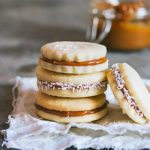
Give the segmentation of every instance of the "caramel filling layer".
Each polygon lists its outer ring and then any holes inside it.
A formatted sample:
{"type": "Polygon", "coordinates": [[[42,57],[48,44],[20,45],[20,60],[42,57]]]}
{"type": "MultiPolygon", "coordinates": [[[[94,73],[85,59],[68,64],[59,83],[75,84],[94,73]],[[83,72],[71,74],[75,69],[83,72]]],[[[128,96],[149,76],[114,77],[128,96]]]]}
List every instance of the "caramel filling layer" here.
{"type": "Polygon", "coordinates": [[[56,115],[64,117],[74,117],[87,115],[96,113],[101,111],[107,107],[107,103],[104,104],[104,105],[98,108],[92,110],[78,111],[65,111],[53,110],[45,108],[37,104],[35,104],[35,107],[39,110],[44,111],[44,112],[56,115]]]}
{"type": "Polygon", "coordinates": [[[101,64],[107,61],[107,58],[105,57],[101,58],[88,61],[81,62],[69,61],[63,61],[51,60],[43,56],[41,56],[40,59],[46,62],[56,65],[72,66],[91,66],[101,64]]]}

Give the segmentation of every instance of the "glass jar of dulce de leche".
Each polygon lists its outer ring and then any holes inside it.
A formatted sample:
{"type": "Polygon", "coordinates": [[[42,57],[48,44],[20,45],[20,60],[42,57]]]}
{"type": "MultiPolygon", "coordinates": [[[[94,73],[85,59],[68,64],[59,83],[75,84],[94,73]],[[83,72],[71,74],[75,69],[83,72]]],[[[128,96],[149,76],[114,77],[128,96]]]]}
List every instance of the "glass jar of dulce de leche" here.
{"type": "Polygon", "coordinates": [[[105,44],[109,49],[127,51],[131,51],[142,50],[143,48],[150,47],[150,0],[91,0],[90,3],[90,24],[87,33],[87,38],[91,40],[92,41],[105,44]]]}

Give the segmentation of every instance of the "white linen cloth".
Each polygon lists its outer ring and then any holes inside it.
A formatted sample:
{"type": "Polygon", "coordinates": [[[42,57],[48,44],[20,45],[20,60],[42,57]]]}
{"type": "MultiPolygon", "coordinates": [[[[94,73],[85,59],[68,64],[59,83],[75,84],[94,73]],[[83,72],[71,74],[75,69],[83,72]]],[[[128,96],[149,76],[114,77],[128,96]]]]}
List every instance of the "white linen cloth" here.
{"type": "MultiPolygon", "coordinates": [[[[34,102],[35,102],[34,94],[38,89],[36,83],[36,78],[26,78],[16,77],[16,84],[13,89],[13,105],[14,109],[12,115],[8,117],[9,128],[2,132],[7,136],[3,144],[8,148],[16,148],[24,150],[63,150],[73,145],[75,147],[79,149],[88,148],[93,148],[97,149],[104,148],[113,148],[117,150],[123,149],[128,150],[150,148],[150,123],[143,125],[136,124],[131,121],[127,116],[122,113],[119,107],[118,107],[109,87],[106,93],[107,99],[109,102],[109,112],[107,116],[100,120],[92,123],[77,123],[63,124],[50,121],[43,120],[38,117],[35,112],[34,102]],[[17,90],[17,95],[15,94],[17,90]]],[[[148,88],[150,88],[150,80],[144,80],[148,88]]]]}

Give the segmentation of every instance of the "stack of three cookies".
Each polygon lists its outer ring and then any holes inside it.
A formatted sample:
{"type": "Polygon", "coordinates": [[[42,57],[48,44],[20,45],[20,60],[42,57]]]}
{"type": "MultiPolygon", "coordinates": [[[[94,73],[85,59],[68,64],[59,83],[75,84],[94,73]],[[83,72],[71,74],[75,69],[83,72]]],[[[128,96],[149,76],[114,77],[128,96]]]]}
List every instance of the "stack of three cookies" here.
{"type": "Polygon", "coordinates": [[[36,95],[36,108],[37,114],[41,117],[45,119],[63,123],[76,122],[90,122],[101,118],[106,115],[107,111],[107,106],[105,97],[104,93],[107,87],[106,76],[106,69],[108,69],[108,60],[106,57],[106,47],[98,44],[83,42],[55,42],[44,45],[41,49],[42,54],[39,59],[39,64],[36,70],[37,79],[37,83],[39,90],[36,95]]]}

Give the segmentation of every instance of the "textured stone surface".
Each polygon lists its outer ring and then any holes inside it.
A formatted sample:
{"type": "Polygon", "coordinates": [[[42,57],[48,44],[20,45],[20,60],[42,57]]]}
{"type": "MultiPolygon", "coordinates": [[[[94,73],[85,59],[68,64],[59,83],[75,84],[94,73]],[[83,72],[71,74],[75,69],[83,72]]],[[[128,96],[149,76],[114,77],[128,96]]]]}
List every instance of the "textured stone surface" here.
{"type": "MultiPolygon", "coordinates": [[[[25,0],[27,1],[19,0],[1,0],[0,3],[0,68],[0,129],[4,128],[3,122],[7,121],[7,115],[11,112],[12,106],[11,108],[12,97],[11,92],[12,84],[10,84],[10,79],[11,79],[18,75],[21,76],[34,76],[34,69],[37,63],[40,52],[40,48],[44,43],[49,42],[61,40],[66,40],[85,41],[85,31],[87,26],[88,18],[87,14],[88,10],[87,7],[89,3],[85,0],[25,0]]],[[[117,62],[127,62],[132,65],[140,73],[142,77],[146,78],[150,78],[150,48],[143,51],[136,53],[127,53],[109,52],[108,56],[110,60],[110,64],[117,62]]]]}

